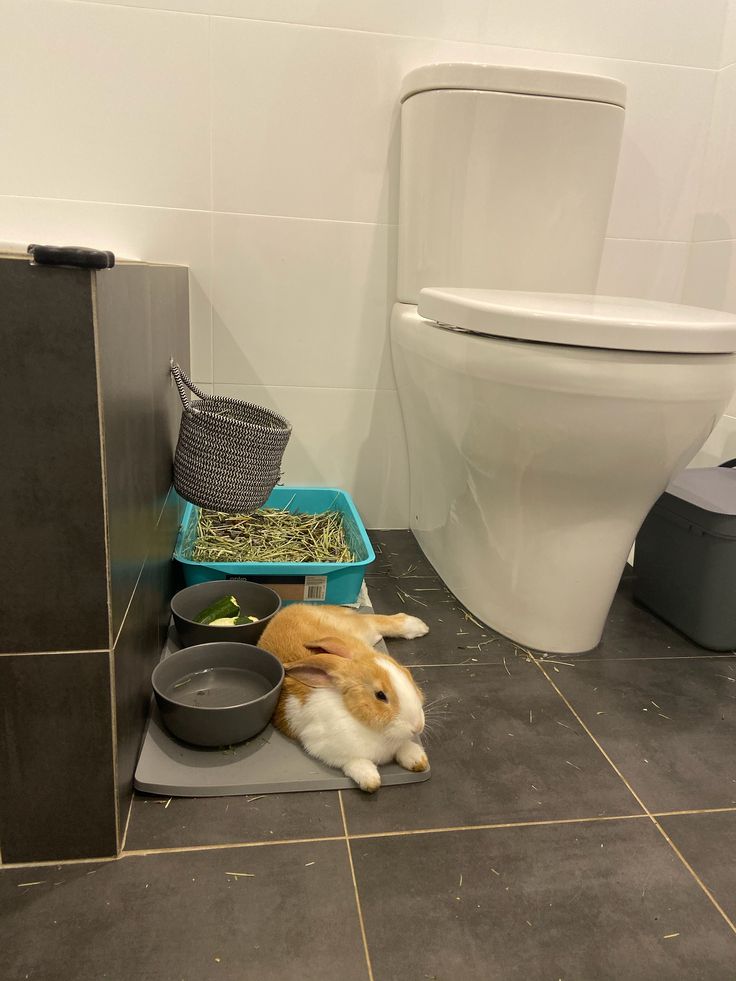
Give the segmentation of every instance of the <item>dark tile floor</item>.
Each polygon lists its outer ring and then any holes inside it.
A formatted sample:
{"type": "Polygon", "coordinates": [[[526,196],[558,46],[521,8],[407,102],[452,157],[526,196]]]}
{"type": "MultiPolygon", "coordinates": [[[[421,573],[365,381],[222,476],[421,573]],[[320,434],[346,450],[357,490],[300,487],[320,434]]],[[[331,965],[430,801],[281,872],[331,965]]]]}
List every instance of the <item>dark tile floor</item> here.
{"type": "Polygon", "coordinates": [[[377,612],[408,610],[426,619],[432,632],[418,641],[389,641],[391,652],[412,668],[429,697],[431,778],[427,783],[378,791],[187,800],[135,797],[123,855],[119,860],[0,869],[1,977],[39,981],[354,981],[589,981],[734,980],[736,964],[736,657],[703,652],[632,602],[630,575],[624,577],[600,648],[587,656],[534,658],[471,619],[442,584],[407,532],[375,532],[379,553],[367,584],[377,612]]]}

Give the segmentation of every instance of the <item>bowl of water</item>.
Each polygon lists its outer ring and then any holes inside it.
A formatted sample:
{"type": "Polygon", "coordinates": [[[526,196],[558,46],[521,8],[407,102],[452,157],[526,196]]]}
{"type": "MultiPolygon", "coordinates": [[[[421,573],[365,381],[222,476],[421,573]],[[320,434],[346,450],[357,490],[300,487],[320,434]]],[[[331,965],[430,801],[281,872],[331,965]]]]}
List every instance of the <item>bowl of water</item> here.
{"type": "Polygon", "coordinates": [[[276,707],[284,677],[283,665],[273,654],[252,645],[233,642],[214,642],[181,649],[169,655],[157,665],[152,674],[152,685],[162,721],[168,730],[178,739],[197,746],[218,747],[240,743],[256,735],[267,726],[276,707]]]}

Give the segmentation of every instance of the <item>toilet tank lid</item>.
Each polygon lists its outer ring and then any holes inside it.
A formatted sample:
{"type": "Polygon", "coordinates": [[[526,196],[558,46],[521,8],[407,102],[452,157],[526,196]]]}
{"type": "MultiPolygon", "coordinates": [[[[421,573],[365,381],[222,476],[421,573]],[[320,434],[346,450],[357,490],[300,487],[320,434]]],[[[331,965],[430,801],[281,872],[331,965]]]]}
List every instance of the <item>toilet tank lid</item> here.
{"type": "Polygon", "coordinates": [[[591,348],[668,353],[736,353],[736,314],[637,298],[459,288],[430,287],[420,290],[418,314],[425,319],[475,333],[512,339],[591,348]]]}
{"type": "Polygon", "coordinates": [[[620,81],[611,77],[539,69],[470,63],[441,63],[421,66],[410,72],[403,80],[401,88],[401,102],[421,92],[446,89],[453,90],[474,90],[553,97],[599,102],[624,107],[626,102],[626,86],[620,81]]]}

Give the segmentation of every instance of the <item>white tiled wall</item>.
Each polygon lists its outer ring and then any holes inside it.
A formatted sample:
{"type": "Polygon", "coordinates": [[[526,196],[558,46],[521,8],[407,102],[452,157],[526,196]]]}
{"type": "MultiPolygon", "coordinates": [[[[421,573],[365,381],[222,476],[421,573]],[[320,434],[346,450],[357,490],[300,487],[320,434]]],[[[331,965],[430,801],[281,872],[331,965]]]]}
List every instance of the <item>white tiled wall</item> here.
{"type": "MultiPolygon", "coordinates": [[[[736,152],[736,0],[729,0],[727,10],[708,141],[701,177],[701,185],[682,297],[685,302],[736,312],[736,152]]],[[[709,466],[736,457],[736,395],[724,416],[706,445],[692,463],[696,466],[709,466]]]]}
{"type": "MultiPolygon", "coordinates": [[[[0,241],[66,241],[111,248],[121,255],[187,263],[192,269],[193,360],[195,380],[220,392],[239,393],[277,407],[295,423],[285,461],[287,481],[330,483],[350,489],[370,527],[407,524],[407,462],[387,339],[387,316],[393,299],[395,274],[399,81],[409,69],[431,60],[481,61],[606,74],[621,78],[630,90],[624,144],[599,286],[600,291],[678,300],[683,289],[717,78],[724,132],[729,111],[723,66],[736,60],[736,25],[726,0],[465,0],[0,0],[0,97],[4,153],[0,154],[0,241]]],[[[704,257],[712,242],[692,249],[688,285],[699,262],[714,276],[704,257]]]]}

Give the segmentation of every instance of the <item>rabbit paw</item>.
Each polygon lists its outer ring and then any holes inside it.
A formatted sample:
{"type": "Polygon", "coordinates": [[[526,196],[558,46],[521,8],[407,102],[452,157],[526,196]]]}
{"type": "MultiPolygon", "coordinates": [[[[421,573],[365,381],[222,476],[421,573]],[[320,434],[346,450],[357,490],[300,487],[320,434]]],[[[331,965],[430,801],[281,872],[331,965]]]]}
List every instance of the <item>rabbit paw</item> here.
{"type": "Polygon", "coordinates": [[[399,636],[406,639],[414,639],[425,635],[429,632],[429,628],[420,618],[407,614],[401,615],[403,620],[400,631],[399,636]]]}
{"type": "Polygon", "coordinates": [[[425,771],[429,765],[427,756],[421,746],[412,741],[408,741],[401,746],[396,755],[396,760],[399,765],[405,769],[415,772],[425,771]]]}
{"type": "Polygon", "coordinates": [[[343,772],[357,784],[361,790],[371,793],[376,791],[381,786],[381,780],[379,772],[374,763],[367,759],[357,759],[351,761],[343,767],[343,772]]]}

